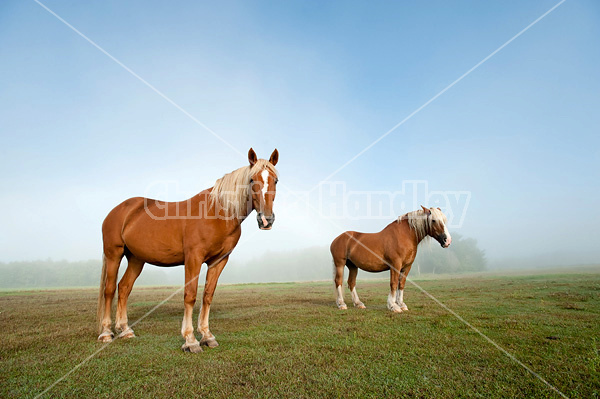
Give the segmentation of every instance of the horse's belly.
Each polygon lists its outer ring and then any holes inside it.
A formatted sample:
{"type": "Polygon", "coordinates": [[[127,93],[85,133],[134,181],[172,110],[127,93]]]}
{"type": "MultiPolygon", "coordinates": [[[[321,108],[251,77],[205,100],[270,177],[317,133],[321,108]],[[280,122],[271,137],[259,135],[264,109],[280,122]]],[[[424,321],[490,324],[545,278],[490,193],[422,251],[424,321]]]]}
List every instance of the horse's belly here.
{"type": "Polygon", "coordinates": [[[183,251],[155,243],[146,243],[143,245],[137,245],[135,242],[131,244],[127,244],[127,249],[131,254],[137,258],[145,261],[145,262],[159,266],[172,266],[184,264],[184,260],[183,251]]]}
{"type": "Polygon", "coordinates": [[[356,266],[361,269],[365,271],[372,272],[381,272],[389,270],[391,268],[385,263],[378,259],[374,259],[363,257],[354,258],[356,257],[350,257],[349,260],[356,266]]]}
{"type": "Polygon", "coordinates": [[[156,247],[148,248],[148,246],[134,247],[127,246],[127,249],[137,258],[143,260],[147,263],[159,266],[175,266],[184,264],[184,260],[183,251],[174,252],[171,248],[166,248],[156,247]]]}
{"type": "Polygon", "coordinates": [[[381,272],[389,270],[389,266],[384,260],[383,254],[375,248],[371,249],[372,248],[367,249],[361,246],[356,246],[349,254],[348,258],[354,265],[363,270],[371,272],[381,272]]]}
{"type": "Polygon", "coordinates": [[[149,263],[160,266],[172,266],[184,264],[184,252],[180,233],[173,226],[161,225],[161,222],[166,223],[166,221],[157,221],[154,223],[149,223],[144,226],[126,226],[123,233],[123,237],[127,250],[135,257],[149,263]]]}

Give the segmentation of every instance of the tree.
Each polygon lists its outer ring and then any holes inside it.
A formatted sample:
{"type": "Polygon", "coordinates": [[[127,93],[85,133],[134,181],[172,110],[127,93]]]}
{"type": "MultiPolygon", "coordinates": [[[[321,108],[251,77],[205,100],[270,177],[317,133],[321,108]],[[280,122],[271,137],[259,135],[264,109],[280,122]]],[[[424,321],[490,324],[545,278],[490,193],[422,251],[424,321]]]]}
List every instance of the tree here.
{"type": "Polygon", "coordinates": [[[420,245],[417,256],[415,260],[415,265],[421,273],[456,273],[482,271],[486,269],[487,260],[484,251],[477,246],[477,241],[472,238],[464,238],[455,232],[452,236],[452,243],[450,247],[446,249],[441,248],[436,241],[429,239],[430,242],[425,242],[420,245]]]}

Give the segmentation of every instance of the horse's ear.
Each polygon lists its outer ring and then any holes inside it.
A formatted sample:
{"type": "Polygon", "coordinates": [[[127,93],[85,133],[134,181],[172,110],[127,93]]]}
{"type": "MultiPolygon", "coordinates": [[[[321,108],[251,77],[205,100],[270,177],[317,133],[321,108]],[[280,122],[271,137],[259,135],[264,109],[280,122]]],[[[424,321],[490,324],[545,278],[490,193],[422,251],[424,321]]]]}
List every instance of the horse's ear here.
{"type": "Polygon", "coordinates": [[[431,210],[427,208],[422,205],[421,206],[426,215],[430,215],[431,214],[431,210]]]}
{"type": "Polygon", "coordinates": [[[254,165],[257,161],[257,156],[255,152],[252,148],[250,148],[248,154],[248,158],[250,165],[250,166],[254,166],[254,165]]]}
{"type": "Polygon", "coordinates": [[[270,158],[269,162],[274,166],[277,164],[278,160],[278,155],[279,157],[278,151],[276,148],[271,155],[270,158]]]}
{"type": "Polygon", "coordinates": [[[440,207],[437,207],[438,210],[442,211],[440,207]]]}

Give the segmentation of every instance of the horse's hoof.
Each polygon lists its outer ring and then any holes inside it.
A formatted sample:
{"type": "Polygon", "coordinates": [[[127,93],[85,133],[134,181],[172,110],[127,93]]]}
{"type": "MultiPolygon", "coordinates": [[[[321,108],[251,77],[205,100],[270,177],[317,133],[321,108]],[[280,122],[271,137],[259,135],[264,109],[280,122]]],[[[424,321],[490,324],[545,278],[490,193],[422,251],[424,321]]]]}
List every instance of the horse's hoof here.
{"type": "Polygon", "coordinates": [[[406,304],[402,304],[400,307],[402,311],[407,311],[409,310],[406,304]]]}
{"type": "Polygon", "coordinates": [[[355,304],[355,307],[359,309],[366,309],[366,305],[365,307],[364,303],[360,302],[362,303],[355,304]]]}
{"type": "Polygon", "coordinates": [[[135,338],[136,336],[131,328],[128,328],[122,332],[118,335],[118,338],[127,339],[131,338],[135,338]]]}
{"type": "Polygon", "coordinates": [[[99,335],[98,340],[100,342],[107,343],[112,342],[114,335],[113,336],[112,332],[103,332],[103,333],[99,335]]]}
{"type": "Polygon", "coordinates": [[[218,342],[217,341],[213,336],[212,338],[206,339],[204,339],[204,338],[200,340],[200,345],[203,345],[208,347],[209,348],[215,348],[219,346],[218,342]]]}
{"type": "Polygon", "coordinates": [[[393,312],[396,313],[401,313],[402,311],[402,310],[399,306],[395,305],[391,306],[388,306],[388,309],[393,312]]]}
{"type": "Polygon", "coordinates": [[[345,304],[342,304],[338,305],[338,308],[341,310],[345,310],[347,309],[347,305],[345,304]]]}
{"type": "Polygon", "coordinates": [[[182,349],[184,352],[195,353],[199,353],[203,351],[203,350],[198,342],[197,342],[193,344],[188,344],[186,343],[182,345],[182,349]]]}

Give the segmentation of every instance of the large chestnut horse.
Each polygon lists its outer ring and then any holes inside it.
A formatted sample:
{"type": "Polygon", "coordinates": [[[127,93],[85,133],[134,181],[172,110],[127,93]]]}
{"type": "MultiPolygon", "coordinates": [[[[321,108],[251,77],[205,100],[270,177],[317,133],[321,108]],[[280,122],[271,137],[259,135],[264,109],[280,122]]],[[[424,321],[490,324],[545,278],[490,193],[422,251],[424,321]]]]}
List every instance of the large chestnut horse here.
{"type": "Polygon", "coordinates": [[[248,154],[249,165],[227,174],[217,181],[214,186],[183,202],[166,202],[139,197],[126,200],[111,211],[102,224],[104,253],[98,310],[100,330],[99,341],[110,342],[114,336],[111,330],[111,306],[116,287],[117,274],[121,260],[124,255],[128,261],[127,269],[119,283],[115,329],[122,338],[135,337],[134,332],[128,325],[126,306],[130,292],[145,263],[161,266],[185,265],[184,314],[181,333],[185,341],[182,347],[183,351],[202,352],[201,345],[216,347],[218,343],[209,329],[209,311],[217,281],[241,235],[241,223],[253,210],[257,210],[257,219],[260,230],[271,229],[275,216],[272,210],[276,192],[278,151],[274,150],[269,160],[259,159],[251,148],[248,154]],[[200,343],[195,337],[192,322],[193,309],[196,299],[200,269],[203,262],[208,265],[202,305],[198,323],[198,330],[202,335],[200,343]]]}
{"type": "Polygon", "coordinates": [[[405,214],[390,224],[379,233],[364,233],[348,231],[337,237],[332,243],[330,247],[334,263],[334,281],[337,294],[336,302],[339,309],[348,309],[344,302],[342,289],[344,266],[348,267],[349,271],[348,284],[351,293],[354,306],[358,308],[366,308],[360,300],[355,287],[358,268],[370,272],[379,272],[390,270],[390,292],[387,303],[387,308],[398,313],[409,309],[404,302],[403,295],[406,279],[417,253],[417,248],[419,244],[425,237],[430,236],[437,240],[443,248],[447,248],[451,243],[451,237],[446,226],[447,219],[439,208],[421,208],[423,209],[405,214]]]}

